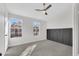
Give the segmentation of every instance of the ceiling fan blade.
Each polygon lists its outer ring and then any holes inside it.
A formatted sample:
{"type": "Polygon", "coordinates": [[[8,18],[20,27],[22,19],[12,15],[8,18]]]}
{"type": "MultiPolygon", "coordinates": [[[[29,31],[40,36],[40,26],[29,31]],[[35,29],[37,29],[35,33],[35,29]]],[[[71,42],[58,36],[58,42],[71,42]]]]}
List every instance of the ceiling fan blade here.
{"type": "Polygon", "coordinates": [[[45,11],[51,7],[52,7],[52,5],[48,5],[47,8],[44,9],[45,11]]]}
{"type": "Polygon", "coordinates": [[[44,11],[44,9],[40,10],[42,9],[34,9],[37,11],[44,11]]]}

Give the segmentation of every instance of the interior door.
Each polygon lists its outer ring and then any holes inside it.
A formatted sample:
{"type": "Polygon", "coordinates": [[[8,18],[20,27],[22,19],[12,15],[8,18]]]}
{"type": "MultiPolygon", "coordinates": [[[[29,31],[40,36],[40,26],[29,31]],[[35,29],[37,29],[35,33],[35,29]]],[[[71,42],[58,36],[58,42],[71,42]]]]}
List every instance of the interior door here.
{"type": "Polygon", "coordinates": [[[9,38],[8,31],[8,18],[9,17],[5,16],[5,53],[8,47],[8,36],[9,38]]]}
{"type": "Polygon", "coordinates": [[[6,51],[8,47],[8,22],[7,19],[8,21],[6,9],[4,5],[5,4],[0,4],[0,56],[3,55],[5,55],[6,51]]]}

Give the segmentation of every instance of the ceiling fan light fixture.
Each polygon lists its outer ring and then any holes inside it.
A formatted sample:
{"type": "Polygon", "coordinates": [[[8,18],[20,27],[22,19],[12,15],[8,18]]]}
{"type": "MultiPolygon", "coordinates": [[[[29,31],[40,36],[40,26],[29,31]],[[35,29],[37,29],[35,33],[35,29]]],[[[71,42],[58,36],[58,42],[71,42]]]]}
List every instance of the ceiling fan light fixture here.
{"type": "Polygon", "coordinates": [[[44,16],[45,15],[47,15],[49,14],[45,11],[43,11],[44,16]]]}
{"type": "Polygon", "coordinates": [[[46,13],[45,11],[45,15],[48,15],[47,11],[46,13]]]}

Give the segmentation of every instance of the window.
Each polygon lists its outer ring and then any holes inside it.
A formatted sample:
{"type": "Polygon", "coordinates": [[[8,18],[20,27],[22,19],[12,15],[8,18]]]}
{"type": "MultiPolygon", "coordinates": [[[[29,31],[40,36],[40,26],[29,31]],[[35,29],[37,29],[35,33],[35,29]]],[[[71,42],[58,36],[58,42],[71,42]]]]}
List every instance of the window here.
{"type": "Polygon", "coordinates": [[[32,27],[33,25],[33,32],[34,36],[40,35],[39,34],[39,29],[40,23],[38,22],[33,22],[32,27]]]}
{"type": "Polygon", "coordinates": [[[16,37],[22,37],[22,20],[21,20],[17,18],[11,18],[10,20],[9,18],[10,28],[10,36],[11,38],[16,37]]]}

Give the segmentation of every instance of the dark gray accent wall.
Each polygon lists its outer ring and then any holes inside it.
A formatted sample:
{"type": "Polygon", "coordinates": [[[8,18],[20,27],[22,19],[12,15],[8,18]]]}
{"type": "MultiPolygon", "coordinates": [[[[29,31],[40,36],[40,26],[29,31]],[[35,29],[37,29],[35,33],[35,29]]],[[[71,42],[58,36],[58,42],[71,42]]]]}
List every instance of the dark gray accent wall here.
{"type": "Polygon", "coordinates": [[[54,41],[68,45],[72,46],[72,28],[66,28],[62,29],[47,29],[47,39],[50,40],[54,41]]]}

